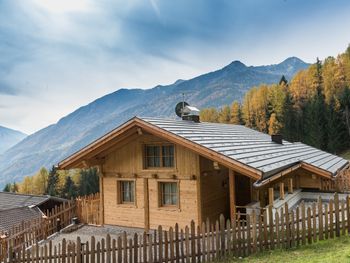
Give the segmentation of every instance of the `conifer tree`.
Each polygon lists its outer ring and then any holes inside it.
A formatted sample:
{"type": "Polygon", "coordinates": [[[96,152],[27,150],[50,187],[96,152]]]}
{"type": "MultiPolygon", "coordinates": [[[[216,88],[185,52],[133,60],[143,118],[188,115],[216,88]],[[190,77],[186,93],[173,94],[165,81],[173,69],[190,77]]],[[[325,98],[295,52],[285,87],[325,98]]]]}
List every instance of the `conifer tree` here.
{"type": "Polygon", "coordinates": [[[64,186],[62,190],[61,196],[65,198],[69,199],[77,197],[78,193],[77,192],[77,188],[72,179],[70,176],[67,176],[65,182],[64,186]]]}
{"type": "MultiPolygon", "coordinates": [[[[347,128],[347,130],[350,137],[350,88],[346,87],[345,87],[340,97],[340,100],[342,109],[344,116],[345,121],[347,128]]],[[[349,48],[350,50],[350,47],[349,48]]]]}
{"type": "Polygon", "coordinates": [[[11,192],[11,183],[7,183],[3,189],[3,192],[11,192]]]}
{"type": "Polygon", "coordinates": [[[297,132],[297,125],[296,114],[293,103],[291,93],[290,95],[289,89],[285,89],[285,97],[283,105],[283,109],[282,116],[283,116],[282,121],[282,127],[281,132],[283,136],[286,140],[292,141],[296,141],[298,137],[297,132]]]}
{"type": "Polygon", "coordinates": [[[324,96],[322,93],[321,89],[318,89],[316,95],[312,98],[311,102],[307,105],[306,114],[307,118],[306,119],[307,123],[306,128],[307,133],[306,134],[305,141],[309,144],[319,149],[326,150],[328,145],[327,138],[327,125],[325,113],[326,105],[325,106],[324,96]]]}
{"type": "Polygon", "coordinates": [[[59,176],[57,172],[57,168],[54,166],[52,166],[51,171],[50,169],[48,177],[47,188],[46,193],[49,195],[54,196],[58,195],[58,191],[57,186],[59,178],[59,176]]]}
{"type": "Polygon", "coordinates": [[[346,138],[348,138],[348,134],[346,132],[345,126],[343,121],[342,118],[341,112],[339,111],[334,98],[332,99],[331,99],[330,103],[327,109],[327,124],[328,140],[327,149],[329,152],[337,154],[343,150],[345,150],[348,145],[346,138]]]}
{"type": "Polygon", "coordinates": [[[80,178],[79,193],[81,196],[93,194],[99,192],[99,181],[98,172],[96,168],[90,168],[92,169],[87,169],[81,170],[80,174],[80,178]]]}
{"type": "Polygon", "coordinates": [[[279,82],[279,85],[288,85],[288,82],[284,75],[283,74],[279,82]]]}

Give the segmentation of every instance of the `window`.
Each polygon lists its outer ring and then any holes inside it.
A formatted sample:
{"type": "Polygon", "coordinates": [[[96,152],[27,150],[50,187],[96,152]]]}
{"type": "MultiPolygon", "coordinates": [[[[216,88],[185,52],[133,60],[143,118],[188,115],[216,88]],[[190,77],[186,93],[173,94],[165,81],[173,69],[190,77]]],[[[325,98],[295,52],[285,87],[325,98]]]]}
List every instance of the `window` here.
{"type": "Polygon", "coordinates": [[[128,181],[124,180],[122,181],[118,181],[118,186],[119,198],[118,203],[123,204],[131,204],[135,203],[135,182],[133,181],[128,181]]]}
{"type": "Polygon", "coordinates": [[[178,204],[178,183],[176,182],[161,182],[159,183],[160,197],[160,205],[163,206],[177,206],[178,204]]]}
{"type": "Polygon", "coordinates": [[[145,168],[169,168],[174,167],[174,145],[146,145],[145,148],[145,162],[144,164],[145,168]]]}

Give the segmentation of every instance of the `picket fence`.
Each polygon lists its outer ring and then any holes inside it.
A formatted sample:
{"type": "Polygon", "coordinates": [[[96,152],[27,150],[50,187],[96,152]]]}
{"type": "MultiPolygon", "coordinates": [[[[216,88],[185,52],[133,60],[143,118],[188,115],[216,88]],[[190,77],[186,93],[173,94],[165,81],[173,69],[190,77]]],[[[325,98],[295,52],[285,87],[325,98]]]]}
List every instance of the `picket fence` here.
{"type": "Polygon", "coordinates": [[[76,198],[75,202],[76,206],[76,216],[80,219],[78,220],[82,223],[93,225],[100,225],[102,224],[101,219],[101,214],[100,195],[101,194],[98,193],[87,196],[85,196],[76,198]]]}
{"type": "Polygon", "coordinates": [[[302,203],[295,209],[289,209],[287,205],[282,209],[274,213],[271,206],[262,215],[258,215],[254,212],[245,218],[237,214],[237,218],[225,221],[222,215],[217,222],[206,222],[197,227],[194,222],[183,229],[179,229],[178,225],[165,231],[160,225],[157,230],[129,236],[125,233],[113,240],[108,234],[106,238],[99,240],[93,236],[88,242],[83,244],[79,236],[75,242],[64,240],[54,247],[51,240],[42,246],[37,244],[28,249],[24,249],[13,254],[10,247],[10,256],[6,262],[40,262],[75,263],[88,262],[95,263],[106,262],[110,263],[167,262],[184,262],[188,263],[221,261],[227,257],[244,257],[260,251],[279,249],[287,249],[350,233],[350,197],[345,200],[339,200],[339,195],[335,194],[334,199],[324,204],[321,199],[311,205],[302,203]]]}

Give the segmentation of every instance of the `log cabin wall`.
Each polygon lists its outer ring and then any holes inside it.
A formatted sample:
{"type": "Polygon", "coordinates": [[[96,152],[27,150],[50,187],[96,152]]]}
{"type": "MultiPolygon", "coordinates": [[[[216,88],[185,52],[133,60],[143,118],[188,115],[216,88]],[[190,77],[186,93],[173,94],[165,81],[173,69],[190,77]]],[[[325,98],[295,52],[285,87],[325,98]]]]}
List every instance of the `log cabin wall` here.
{"type": "Polygon", "coordinates": [[[215,222],[219,218],[220,214],[224,214],[225,218],[229,218],[229,186],[228,169],[222,166],[219,166],[219,170],[214,169],[213,161],[200,156],[200,172],[201,176],[200,185],[201,197],[202,215],[202,219],[206,220],[208,217],[211,222],[215,222]]]}
{"type": "Polygon", "coordinates": [[[189,224],[193,219],[197,224],[200,218],[199,195],[198,187],[200,178],[199,173],[199,156],[188,149],[175,144],[175,164],[173,168],[144,169],[143,159],[144,145],[149,144],[167,143],[166,141],[151,135],[144,134],[137,136],[127,143],[109,153],[106,157],[103,167],[104,211],[104,223],[107,224],[144,228],[146,219],[145,210],[147,203],[145,196],[145,178],[147,181],[148,187],[149,213],[149,225],[152,230],[160,225],[168,228],[178,222],[181,228],[189,224]],[[161,207],[159,201],[159,182],[178,182],[179,202],[178,207],[161,207]],[[135,204],[128,205],[124,204],[118,204],[117,187],[118,180],[134,180],[136,189],[135,196],[135,204]]]}

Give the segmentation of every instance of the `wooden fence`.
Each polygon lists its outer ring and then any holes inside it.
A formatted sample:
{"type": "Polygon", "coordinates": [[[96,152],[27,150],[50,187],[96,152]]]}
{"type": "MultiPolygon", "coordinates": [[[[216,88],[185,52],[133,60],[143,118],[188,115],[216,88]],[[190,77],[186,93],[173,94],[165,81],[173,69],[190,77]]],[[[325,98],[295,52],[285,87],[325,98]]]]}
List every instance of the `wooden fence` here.
{"type": "Polygon", "coordinates": [[[102,224],[101,219],[101,210],[100,199],[100,195],[101,194],[97,193],[92,195],[82,197],[78,197],[76,200],[76,214],[79,219],[80,222],[87,224],[96,225],[100,225],[102,224]]]}
{"type": "Polygon", "coordinates": [[[225,221],[222,216],[217,222],[207,222],[197,227],[193,221],[189,227],[180,230],[178,225],[165,231],[160,227],[156,230],[146,233],[129,236],[125,233],[113,240],[109,235],[104,239],[98,240],[93,236],[85,243],[78,237],[75,243],[64,240],[54,247],[51,241],[42,246],[36,245],[29,249],[10,254],[7,262],[65,262],[76,263],[87,262],[96,263],[105,262],[109,263],[168,262],[209,262],[218,261],[228,257],[244,257],[260,251],[279,249],[287,249],[312,243],[350,233],[350,198],[341,201],[336,193],[334,198],[327,203],[323,203],[321,199],[313,203],[303,203],[295,209],[289,209],[287,205],[278,212],[273,213],[272,206],[259,217],[254,213],[243,220],[239,216],[235,219],[225,221]]]}
{"type": "Polygon", "coordinates": [[[70,201],[56,207],[51,211],[46,211],[46,215],[42,218],[24,222],[18,225],[14,226],[6,233],[0,233],[0,261],[7,257],[9,248],[10,248],[13,254],[23,249],[25,249],[36,244],[40,241],[45,239],[49,236],[70,224],[72,218],[75,214],[75,206],[74,202],[70,201]]]}
{"type": "Polygon", "coordinates": [[[350,192],[350,169],[345,169],[340,172],[339,173],[335,179],[334,184],[334,191],[337,192],[350,192]]]}

